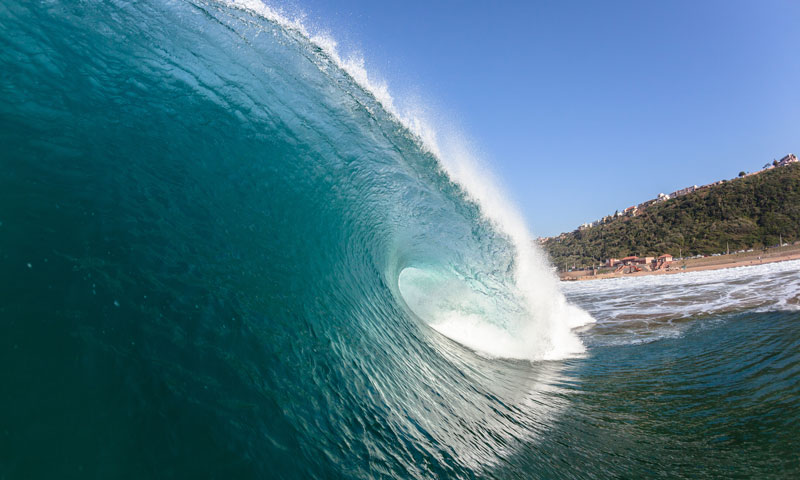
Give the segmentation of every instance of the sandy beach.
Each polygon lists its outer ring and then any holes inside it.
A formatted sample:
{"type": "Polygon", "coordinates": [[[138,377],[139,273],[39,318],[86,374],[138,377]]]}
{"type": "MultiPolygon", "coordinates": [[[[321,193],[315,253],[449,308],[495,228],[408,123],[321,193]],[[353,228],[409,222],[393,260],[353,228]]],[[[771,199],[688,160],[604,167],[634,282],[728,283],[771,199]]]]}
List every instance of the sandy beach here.
{"type": "Polygon", "coordinates": [[[800,259],[800,245],[795,244],[782,247],[776,247],[764,250],[698,258],[689,258],[672,262],[668,270],[648,271],[643,271],[632,273],[616,273],[612,272],[604,273],[597,271],[588,270],[565,272],[559,274],[561,281],[572,281],[655,275],[666,275],[697,271],[711,270],[758,265],[777,262],[800,259]]]}

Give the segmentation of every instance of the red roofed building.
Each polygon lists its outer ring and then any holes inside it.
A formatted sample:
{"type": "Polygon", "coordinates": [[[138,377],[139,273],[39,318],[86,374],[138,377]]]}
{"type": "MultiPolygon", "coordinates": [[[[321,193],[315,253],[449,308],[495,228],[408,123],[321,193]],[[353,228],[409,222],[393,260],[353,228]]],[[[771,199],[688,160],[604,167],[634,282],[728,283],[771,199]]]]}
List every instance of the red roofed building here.
{"type": "Polygon", "coordinates": [[[655,269],[660,270],[668,267],[668,266],[673,260],[673,256],[670,254],[664,254],[660,256],[659,256],[656,261],[656,265],[655,269]]]}

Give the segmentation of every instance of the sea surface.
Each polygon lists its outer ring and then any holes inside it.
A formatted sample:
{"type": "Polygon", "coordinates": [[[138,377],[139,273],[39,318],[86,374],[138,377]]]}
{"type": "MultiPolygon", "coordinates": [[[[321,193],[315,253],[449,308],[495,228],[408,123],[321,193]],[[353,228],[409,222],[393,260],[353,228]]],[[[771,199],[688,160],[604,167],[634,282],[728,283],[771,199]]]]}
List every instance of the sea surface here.
{"type": "Polygon", "coordinates": [[[257,1],[165,0],[37,1],[0,2],[0,479],[63,478],[412,478],[497,479],[564,478],[799,478],[800,470],[800,261],[697,273],[559,284],[518,214],[467,153],[397,103],[358,61],[340,56],[333,41],[257,1]]]}

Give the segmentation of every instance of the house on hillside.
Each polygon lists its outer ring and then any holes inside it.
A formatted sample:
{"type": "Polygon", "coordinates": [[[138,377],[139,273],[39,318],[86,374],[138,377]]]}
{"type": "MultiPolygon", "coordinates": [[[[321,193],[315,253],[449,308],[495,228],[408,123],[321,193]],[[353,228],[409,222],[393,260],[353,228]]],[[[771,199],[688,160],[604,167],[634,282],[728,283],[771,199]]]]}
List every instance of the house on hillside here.
{"type": "Polygon", "coordinates": [[[779,166],[784,166],[793,163],[797,163],[798,161],[798,157],[793,154],[789,154],[779,160],[778,163],[779,166]]]}
{"type": "Polygon", "coordinates": [[[698,186],[697,185],[693,185],[693,186],[688,187],[675,191],[668,195],[669,198],[673,198],[685,195],[693,192],[697,190],[698,186]]]}
{"type": "Polygon", "coordinates": [[[631,265],[635,263],[637,263],[638,257],[636,256],[629,256],[619,260],[619,263],[626,266],[631,265]]]}
{"type": "Polygon", "coordinates": [[[655,199],[651,199],[651,200],[646,201],[637,205],[637,210],[641,211],[648,207],[650,205],[657,202],[656,201],[655,199]]]}

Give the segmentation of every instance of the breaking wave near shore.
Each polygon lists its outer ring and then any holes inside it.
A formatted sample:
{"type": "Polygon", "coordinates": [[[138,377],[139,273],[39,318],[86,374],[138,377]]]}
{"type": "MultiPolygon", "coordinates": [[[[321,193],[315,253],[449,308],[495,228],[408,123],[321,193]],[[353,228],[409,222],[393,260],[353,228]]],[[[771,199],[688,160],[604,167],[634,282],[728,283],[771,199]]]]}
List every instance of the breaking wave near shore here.
{"type": "MultiPolygon", "coordinates": [[[[715,321],[696,320],[678,336],[647,343],[599,341],[626,293],[608,283],[564,295],[546,258],[532,243],[525,222],[458,135],[405,107],[357,60],[339,55],[334,41],[258,1],[163,0],[99,2],[13,1],[0,3],[0,205],[0,411],[14,413],[0,418],[0,478],[574,478],[644,476],[677,470],[689,477],[791,471],[800,445],[791,427],[797,423],[800,329],[791,302],[758,303],[761,309],[714,310],[715,321]],[[742,364],[761,373],[726,380],[742,364]],[[604,287],[618,299],[601,298],[604,287]],[[675,392],[696,389],[690,398],[675,392]]],[[[633,289],[634,302],[645,302],[653,289],[633,289]]],[[[796,272],[786,271],[786,289],[796,288],[796,272]]],[[[636,328],[622,326],[614,335],[638,335],[636,328]]],[[[675,285],[675,296],[689,298],[688,290],[675,285]]]]}

